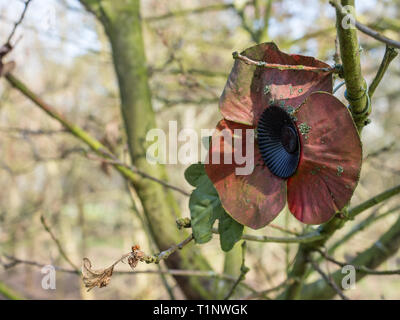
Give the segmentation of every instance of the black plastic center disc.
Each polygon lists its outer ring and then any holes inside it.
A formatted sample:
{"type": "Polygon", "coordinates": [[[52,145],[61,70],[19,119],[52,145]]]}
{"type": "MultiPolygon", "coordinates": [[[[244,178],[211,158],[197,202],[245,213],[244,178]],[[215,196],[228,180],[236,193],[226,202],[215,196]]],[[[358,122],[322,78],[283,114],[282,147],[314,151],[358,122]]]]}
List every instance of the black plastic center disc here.
{"type": "Polygon", "coordinates": [[[264,111],[259,120],[257,129],[258,143],[261,155],[266,165],[273,174],[282,178],[288,178],[294,174],[298,166],[300,155],[300,145],[298,132],[294,123],[289,114],[279,106],[270,106],[264,111]]]}
{"type": "Polygon", "coordinates": [[[298,144],[298,138],[296,132],[292,127],[288,126],[283,126],[281,132],[281,141],[283,146],[286,150],[287,152],[292,153],[296,152],[298,144]]]}

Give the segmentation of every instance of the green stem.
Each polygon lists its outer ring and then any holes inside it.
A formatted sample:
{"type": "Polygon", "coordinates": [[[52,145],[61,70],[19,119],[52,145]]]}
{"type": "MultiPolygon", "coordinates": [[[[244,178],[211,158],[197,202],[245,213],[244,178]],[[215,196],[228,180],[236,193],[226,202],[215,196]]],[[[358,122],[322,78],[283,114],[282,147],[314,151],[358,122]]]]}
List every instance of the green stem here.
{"type": "Polygon", "coordinates": [[[400,185],[398,185],[381,193],[369,199],[353,208],[348,211],[348,215],[350,219],[352,219],[357,216],[357,215],[374,206],[396,195],[400,193],[400,185]]]}
{"type": "Polygon", "coordinates": [[[246,275],[249,271],[250,270],[245,264],[246,244],[245,240],[241,245],[242,251],[242,258],[240,270],[240,274],[239,276],[233,285],[231,289],[224,299],[225,300],[229,300],[229,299],[234,293],[239,284],[244,280],[246,275]]]}
{"type": "Polygon", "coordinates": [[[381,81],[389,66],[391,62],[395,59],[398,54],[398,51],[392,47],[386,46],[385,51],[385,53],[377,73],[370,86],[369,87],[369,95],[371,99],[377,87],[381,81]]]}
{"type": "Polygon", "coordinates": [[[364,230],[369,226],[375,222],[383,218],[384,218],[400,209],[400,205],[382,214],[378,215],[377,216],[375,212],[370,215],[355,226],[346,234],[337,241],[331,246],[329,248],[328,253],[332,254],[337,248],[347,242],[352,238],[359,232],[364,230]]]}
{"type": "Polygon", "coordinates": [[[24,299],[21,295],[17,293],[12,289],[2,282],[0,282],[0,295],[4,296],[6,299],[13,300],[24,300],[24,299]]]}

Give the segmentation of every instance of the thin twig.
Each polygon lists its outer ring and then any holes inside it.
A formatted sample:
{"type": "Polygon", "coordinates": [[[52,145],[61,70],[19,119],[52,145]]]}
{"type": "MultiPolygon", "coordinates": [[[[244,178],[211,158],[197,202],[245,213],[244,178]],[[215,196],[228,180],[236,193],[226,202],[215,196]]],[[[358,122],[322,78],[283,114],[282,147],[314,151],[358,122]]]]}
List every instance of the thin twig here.
{"type": "Polygon", "coordinates": [[[229,300],[230,298],[234,293],[238,285],[244,280],[246,275],[249,271],[250,270],[245,264],[246,244],[246,243],[244,240],[242,244],[241,243],[242,253],[242,260],[240,270],[240,274],[239,276],[228,293],[224,299],[225,300],[229,300]]]}
{"type": "Polygon", "coordinates": [[[170,255],[178,250],[182,249],[183,247],[189,243],[194,239],[193,234],[191,234],[191,235],[181,242],[179,244],[173,245],[169,248],[157,254],[144,256],[141,260],[147,263],[158,263],[162,260],[167,259],[170,255]]]}
{"type": "MultiPolygon", "coordinates": [[[[243,240],[253,241],[258,242],[263,242],[286,243],[307,243],[323,239],[324,237],[318,230],[302,235],[300,235],[296,237],[273,237],[261,235],[255,235],[243,234],[241,238],[243,240]]],[[[218,229],[214,228],[213,227],[212,232],[215,234],[219,234],[218,229]]]]}
{"type": "MultiPolygon", "coordinates": [[[[106,156],[110,157],[111,163],[117,159],[103,144],[94,138],[87,132],[75,124],[69,121],[53,107],[45,102],[33,92],[21,81],[9,72],[5,77],[13,87],[22,93],[26,97],[50,116],[64,126],[66,130],[91,148],[96,153],[102,157],[106,156]]],[[[163,181],[148,174],[140,171],[141,175],[138,169],[134,172],[128,168],[123,163],[118,161],[118,164],[114,163],[113,166],[122,176],[133,183],[137,182],[137,178],[136,175],[153,180],[155,182],[159,183],[163,181]]],[[[170,184],[162,182],[164,186],[169,188],[170,184]]],[[[177,191],[177,187],[172,188],[177,191]]],[[[178,191],[182,193],[183,189],[178,191]]]]}
{"type": "MultiPolygon", "coordinates": [[[[185,277],[195,277],[214,278],[218,278],[234,282],[237,278],[227,274],[220,274],[213,271],[190,270],[172,269],[165,270],[140,270],[120,271],[116,271],[112,274],[121,275],[129,275],[152,274],[156,275],[161,274],[185,277]]],[[[31,260],[26,260],[22,259],[12,256],[6,255],[2,255],[6,258],[11,261],[8,263],[0,263],[5,270],[10,269],[20,264],[30,265],[35,267],[42,268],[50,264],[41,263],[31,260]]],[[[79,275],[82,273],[73,269],[70,269],[58,266],[52,265],[56,271],[72,274],[79,275]]],[[[243,283],[239,284],[256,295],[257,291],[247,284],[243,283]]]]}
{"type": "Polygon", "coordinates": [[[318,264],[311,260],[310,262],[312,266],[322,277],[329,285],[332,289],[334,289],[339,296],[344,300],[350,300],[347,296],[343,294],[343,293],[334,281],[319,268],[318,264]]]}
{"type": "Polygon", "coordinates": [[[400,193],[400,185],[398,185],[381,193],[369,199],[353,208],[348,211],[348,216],[351,220],[353,218],[362,212],[386,200],[400,193]]]}
{"type": "Polygon", "coordinates": [[[377,215],[375,211],[355,226],[351,228],[351,230],[334,243],[331,247],[330,245],[328,252],[333,253],[337,248],[348,241],[352,238],[359,232],[363,230],[369,226],[373,223],[379,220],[384,218],[389,215],[399,210],[400,206],[397,206],[393,208],[384,213],[377,215]]]}
{"type": "Polygon", "coordinates": [[[11,46],[11,41],[18,27],[22,22],[24,18],[31,0],[27,0],[24,4],[24,8],[18,21],[16,21],[11,32],[8,37],[6,44],[11,46]]]}
{"type": "Polygon", "coordinates": [[[388,68],[391,62],[395,59],[398,54],[397,50],[387,45],[385,49],[385,51],[384,56],[380,65],[378,71],[369,87],[369,91],[368,91],[370,98],[372,97],[377,87],[382,79],[388,68]]]}
{"type": "Polygon", "coordinates": [[[298,236],[301,234],[295,230],[291,230],[275,224],[271,224],[267,225],[268,227],[276,229],[282,232],[298,236]]]}
{"type": "Polygon", "coordinates": [[[371,152],[366,156],[364,157],[363,161],[365,161],[368,159],[376,157],[382,154],[383,153],[388,152],[392,150],[396,143],[394,141],[390,143],[381,147],[378,149],[371,152]]]}
{"type": "Polygon", "coordinates": [[[0,127],[0,132],[5,132],[7,133],[12,132],[16,132],[22,135],[51,135],[63,133],[68,132],[64,129],[56,130],[45,130],[41,129],[35,130],[22,128],[14,127],[0,127]]]}
{"type": "Polygon", "coordinates": [[[237,52],[233,52],[233,58],[236,59],[244,61],[246,64],[253,65],[260,67],[262,67],[283,70],[295,70],[310,71],[320,73],[327,72],[338,73],[339,69],[335,67],[326,67],[322,68],[306,66],[302,65],[288,65],[276,64],[268,63],[263,61],[259,61],[253,60],[237,52]]]}
{"type": "Polygon", "coordinates": [[[260,297],[264,297],[268,294],[279,290],[283,288],[284,288],[287,283],[287,279],[286,279],[276,286],[256,293],[254,293],[243,298],[243,300],[249,300],[254,299],[260,297]]]}
{"type": "MultiPolygon", "coordinates": [[[[41,263],[31,260],[27,260],[4,254],[2,255],[10,261],[10,262],[7,263],[3,262],[1,264],[5,270],[10,269],[20,264],[24,264],[42,268],[48,265],[50,264],[47,264],[41,263]]],[[[51,264],[57,272],[58,271],[66,273],[70,273],[80,275],[80,270],[70,269],[58,266],[55,266],[51,264]]]]}
{"type": "Polygon", "coordinates": [[[225,4],[221,3],[223,4],[214,4],[212,5],[195,8],[186,9],[178,10],[164,14],[156,16],[152,16],[146,17],[145,16],[144,21],[149,22],[159,21],[164,20],[169,18],[182,17],[189,15],[195,14],[199,14],[208,12],[213,11],[221,11],[229,9],[234,8],[234,4],[225,4]]]}
{"type": "Polygon", "coordinates": [[[364,266],[360,266],[351,264],[352,263],[341,262],[332,257],[322,250],[320,249],[318,249],[314,250],[321,254],[325,259],[341,267],[347,266],[348,265],[352,265],[356,271],[368,274],[369,275],[395,275],[400,274],[400,269],[394,270],[377,271],[364,266]]]}
{"type": "Polygon", "coordinates": [[[69,264],[75,271],[79,273],[81,271],[80,270],[72,261],[68,256],[62,246],[60,241],[59,240],[55,235],[51,229],[44,216],[42,215],[41,214],[40,220],[45,230],[48,232],[52,239],[55,243],[61,255],[69,264]]]}
{"type": "Polygon", "coordinates": [[[189,193],[184,190],[169,183],[154,177],[146,173],[131,165],[124,163],[117,158],[108,152],[103,154],[105,154],[105,156],[112,157],[112,159],[110,159],[99,157],[96,156],[88,153],[86,156],[90,159],[100,161],[108,164],[122,166],[143,177],[144,178],[154,181],[166,187],[176,191],[186,196],[190,196],[190,193],[189,193]]]}
{"type": "MultiPolygon", "coordinates": [[[[400,42],[389,38],[380,34],[380,33],[366,26],[354,19],[355,21],[355,27],[360,31],[370,36],[375,39],[388,45],[391,47],[400,48],[400,42]]],[[[336,0],[332,0],[328,2],[338,10],[341,14],[341,15],[345,14],[345,12],[343,6],[336,0]]]]}

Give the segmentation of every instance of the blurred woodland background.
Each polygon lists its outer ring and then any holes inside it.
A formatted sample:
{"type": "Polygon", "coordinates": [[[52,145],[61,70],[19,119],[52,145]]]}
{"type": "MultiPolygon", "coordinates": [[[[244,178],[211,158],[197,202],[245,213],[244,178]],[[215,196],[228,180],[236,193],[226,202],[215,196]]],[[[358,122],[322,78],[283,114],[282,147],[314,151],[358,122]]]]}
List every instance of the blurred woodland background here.
{"type": "MultiPolygon", "coordinates": [[[[282,51],[313,56],[334,65],[336,29],[334,8],[327,1],[309,0],[200,1],[152,0],[132,1],[104,1],[104,8],[98,7],[96,1],[58,0],[33,0],[13,38],[19,42],[6,58],[17,62],[13,74],[46,102],[103,144],[123,161],[129,163],[129,147],[138,148],[145,137],[129,126],[127,136],[121,112],[121,93],[126,101],[139,98],[136,112],[131,113],[122,107],[132,119],[131,127],[151,124],[153,109],[157,127],[167,130],[169,120],[178,120],[178,128],[214,128],[221,117],[218,111],[218,101],[233,63],[232,54],[260,42],[274,41],[282,51]],[[113,3],[127,14],[116,24],[118,13],[102,22],[109,25],[107,31],[89,9],[100,15],[113,3]],[[146,59],[141,59],[140,50],[126,43],[127,39],[140,44],[140,35],[128,33],[141,23],[146,59]],[[129,79],[124,79],[121,73],[132,68],[139,71],[129,79]],[[114,58],[120,62],[115,69],[109,37],[113,38],[114,58]],[[149,88],[139,80],[147,70],[149,88]],[[126,85],[120,92],[117,79],[126,85]],[[133,18],[139,9],[142,20],[133,18]]],[[[72,270],[72,264],[80,268],[83,257],[89,257],[95,268],[109,266],[136,243],[147,253],[154,253],[182,240],[188,235],[177,229],[174,220],[180,216],[189,216],[188,196],[159,186],[150,192],[140,190],[156,183],[140,177],[134,188],[108,163],[92,155],[88,148],[2,78],[0,84],[0,297],[20,297],[40,299],[180,299],[203,296],[213,277],[174,277],[167,272],[166,261],[171,269],[204,270],[211,266],[215,272],[237,277],[240,272],[240,247],[225,255],[219,246],[218,236],[204,246],[191,244],[158,265],[141,263],[132,272],[127,264],[119,264],[109,286],[87,292],[79,275],[57,270],[55,290],[42,290],[41,265],[50,264],[72,270]],[[50,233],[56,237],[65,252],[64,257],[50,233]],[[155,273],[139,273],[151,270],[155,273]]],[[[371,122],[362,132],[364,156],[361,179],[352,202],[354,206],[400,183],[400,65],[397,57],[389,67],[372,100],[371,122]]],[[[277,286],[284,281],[299,244],[262,243],[247,241],[246,264],[250,269],[244,282],[252,291],[240,285],[234,296],[239,298],[277,286]]],[[[399,218],[400,202],[398,195],[375,206],[348,223],[328,241],[328,248],[368,217],[383,216],[337,248],[334,257],[344,262],[370,246],[399,218]]],[[[393,39],[400,40],[400,0],[357,1],[357,20],[393,39]]],[[[344,293],[351,299],[400,299],[400,275],[369,275],[356,284],[356,288],[344,293]]],[[[386,49],[383,43],[359,32],[362,72],[368,83],[374,78],[386,49]]],[[[24,0],[0,0],[0,44],[5,42],[24,8],[24,0]]],[[[179,165],[143,169],[190,193],[193,188],[184,179],[185,166],[179,165]]],[[[303,226],[287,212],[278,216],[273,224],[291,230],[303,231],[303,226]]],[[[245,229],[246,233],[273,236],[286,235],[281,230],[269,226],[257,231],[245,229]]],[[[379,270],[400,269],[400,256],[398,252],[383,263],[379,270]]],[[[335,264],[324,261],[319,266],[328,274],[339,269],[335,264]]],[[[218,290],[227,290],[234,282],[226,280],[219,283],[218,290]]],[[[314,282],[320,275],[313,271],[306,282],[314,282]]],[[[343,86],[336,94],[345,103],[343,86]]]]}

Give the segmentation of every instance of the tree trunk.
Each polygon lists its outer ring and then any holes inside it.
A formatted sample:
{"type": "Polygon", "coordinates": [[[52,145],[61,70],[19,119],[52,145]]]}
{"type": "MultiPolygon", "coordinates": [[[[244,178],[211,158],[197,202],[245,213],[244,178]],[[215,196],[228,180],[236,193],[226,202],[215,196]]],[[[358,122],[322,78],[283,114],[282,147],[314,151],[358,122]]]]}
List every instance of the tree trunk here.
{"type": "MultiPolygon", "coordinates": [[[[111,44],[114,66],[118,81],[120,93],[122,115],[124,120],[130,154],[132,162],[135,166],[159,179],[166,179],[165,167],[161,165],[150,165],[146,159],[146,149],[149,144],[144,140],[149,129],[156,128],[155,114],[152,107],[150,90],[148,80],[147,68],[142,31],[140,12],[140,0],[103,1],[81,0],[82,4],[97,17],[104,27],[111,44]]],[[[188,236],[187,232],[179,231],[176,227],[176,217],[180,215],[178,204],[169,190],[150,180],[139,178],[133,185],[143,205],[147,222],[159,249],[163,250],[180,241],[188,236]]],[[[187,245],[185,249],[174,254],[165,261],[169,268],[180,269],[211,270],[207,260],[191,245],[187,245]]],[[[176,277],[176,281],[188,299],[213,298],[211,279],[176,277]]]]}

